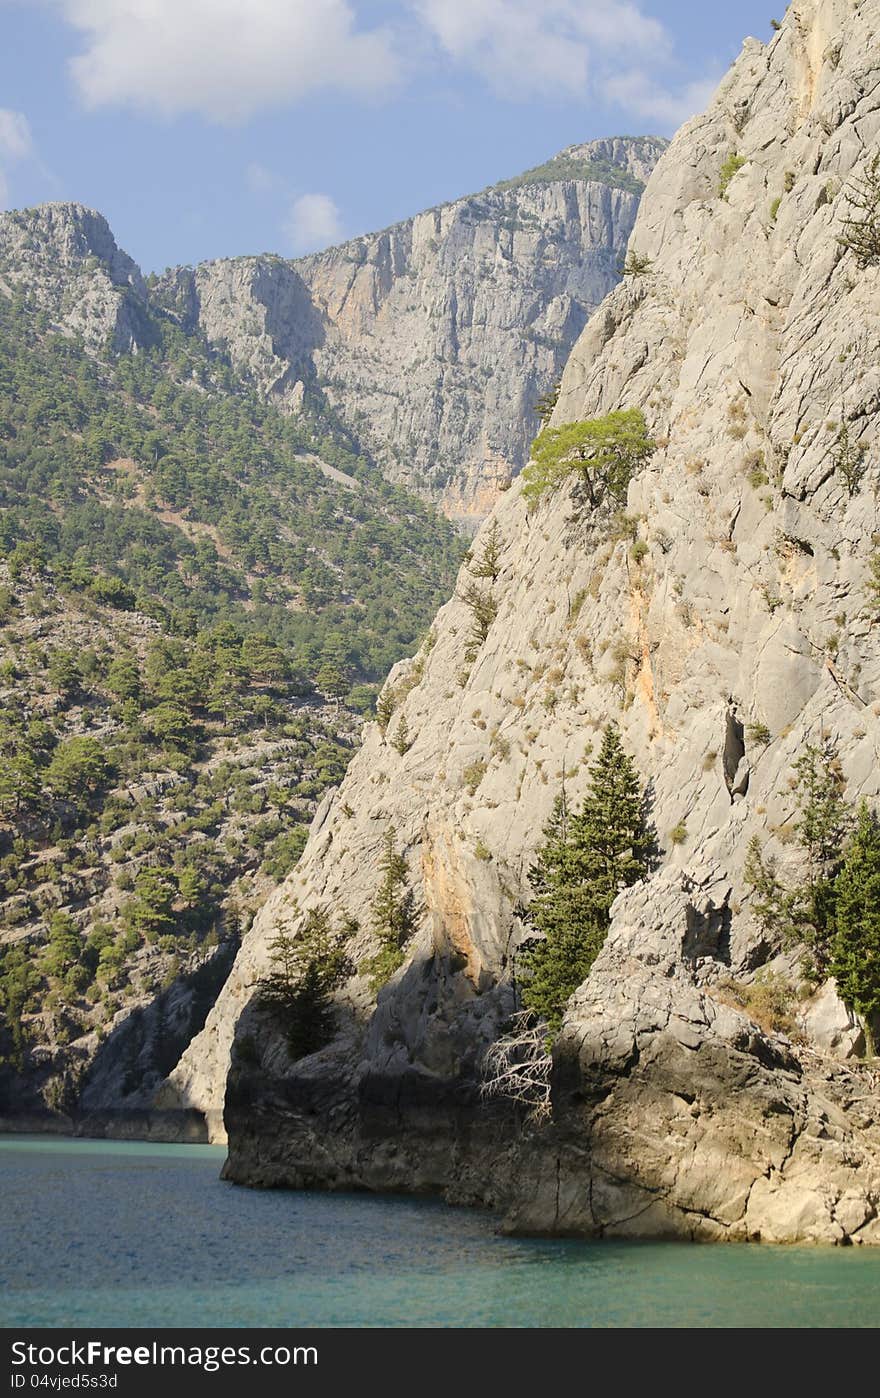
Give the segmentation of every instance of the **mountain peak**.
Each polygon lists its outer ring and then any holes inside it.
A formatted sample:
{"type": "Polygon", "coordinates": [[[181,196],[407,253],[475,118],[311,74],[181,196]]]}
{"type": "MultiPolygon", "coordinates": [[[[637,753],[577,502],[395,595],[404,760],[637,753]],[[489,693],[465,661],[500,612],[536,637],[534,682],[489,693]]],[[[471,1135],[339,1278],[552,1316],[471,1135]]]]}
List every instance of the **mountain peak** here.
{"type": "Polygon", "coordinates": [[[146,287],[138,266],[118,245],[104,215],[77,202],[52,202],[0,214],[0,290],[10,295],[13,287],[23,292],[65,331],[82,336],[86,343],[95,347],[110,340],[115,349],[127,349],[144,342],[146,287]]]}
{"type": "Polygon", "coordinates": [[[566,147],[543,163],[490,187],[502,190],[529,184],[548,184],[563,180],[576,180],[601,183],[639,194],[669,143],[665,138],[653,136],[628,137],[623,136],[596,139],[566,147]]]}

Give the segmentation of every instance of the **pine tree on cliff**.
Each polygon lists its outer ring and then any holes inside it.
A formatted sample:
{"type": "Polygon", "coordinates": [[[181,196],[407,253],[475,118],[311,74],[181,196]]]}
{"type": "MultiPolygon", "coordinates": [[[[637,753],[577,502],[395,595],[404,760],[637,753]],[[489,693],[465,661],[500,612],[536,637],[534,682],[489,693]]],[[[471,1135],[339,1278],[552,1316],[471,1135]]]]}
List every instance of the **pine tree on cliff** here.
{"type": "Polygon", "coordinates": [[[397,849],[395,828],[389,825],[384,835],[382,855],[379,864],[380,881],[371,906],[372,930],[380,944],[380,952],[358,964],[359,971],[369,978],[372,989],[376,994],[406,959],[404,947],[416,930],[419,917],[419,909],[413,892],[409,885],[406,858],[397,849]]]}
{"type": "Polygon", "coordinates": [[[656,840],[645,816],[645,792],[633,763],[623,749],[618,730],[611,725],[605,730],[599,755],[590,772],[590,786],[580,813],[569,812],[564,791],[556,802],[529,878],[534,893],[527,918],[544,939],[529,947],[518,961],[523,978],[522,1004],[545,1020],[552,1035],[559,1030],[566,1001],[587,975],[604,941],[610,920],[610,907],[620,890],[640,880],[650,869],[656,840]]]}
{"type": "Polygon", "coordinates": [[[836,978],[842,997],[865,1021],[870,1048],[873,1052],[874,1028],[880,1015],[880,823],[864,801],[859,809],[856,828],[848,848],[844,864],[835,882],[835,903],[836,929],[831,945],[830,973],[836,978]]]}
{"type": "Polygon", "coordinates": [[[343,936],[334,933],[327,911],[320,906],[309,910],[294,933],[281,931],[270,945],[270,972],[259,984],[260,1004],[272,1013],[284,1031],[291,1058],[295,1060],[317,1051],[332,1037],[333,1023],[332,995],[349,970],[343,948],[343,936]]]}

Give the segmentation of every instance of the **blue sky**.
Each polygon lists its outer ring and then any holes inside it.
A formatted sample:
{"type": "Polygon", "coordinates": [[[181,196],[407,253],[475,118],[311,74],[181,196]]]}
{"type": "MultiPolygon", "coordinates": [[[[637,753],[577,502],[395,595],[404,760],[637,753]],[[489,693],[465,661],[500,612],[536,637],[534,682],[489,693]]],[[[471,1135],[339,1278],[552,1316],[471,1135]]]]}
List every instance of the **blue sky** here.
{"type": "Polygon", "coordinates": [[[700,108],[748,34],[769,39],[771,9],[749,0],[731,6],[664,0],[0,0],[0,207],[20,207],[48,200],[73,199],[102,210],[120,242],[147,271],[223,255],[270,250],[292,255],[376,228],[525,169],[573,142],[611,134],[672,133],[681,120],[700,108]]]}

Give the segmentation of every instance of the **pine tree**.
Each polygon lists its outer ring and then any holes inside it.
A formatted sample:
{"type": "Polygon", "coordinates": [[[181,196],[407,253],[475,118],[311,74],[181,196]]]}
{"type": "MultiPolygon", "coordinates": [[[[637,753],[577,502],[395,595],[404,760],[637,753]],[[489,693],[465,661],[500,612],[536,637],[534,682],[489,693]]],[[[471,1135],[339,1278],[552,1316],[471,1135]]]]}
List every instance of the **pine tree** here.
{"type": "Polygon", "coordinates": [[[798,840],[807,858],[806,884],[796,890],[791,902],[794,923],[813,954],[817,970],[826,971],[829,943],[835,923],[836,876],[841,866],[843,847],[852,822],[851,809],[844,799],[838,761],[833,748],[809,745],[794,765],[798,780],[797,798],[801,814],[796,827],[798,840]]]}
{"type": "Polygon", "coordinates": [[[472,558],[468,565],[469,570],[474,577],[488,580],[494,584],[497,580],[500,569],[500,559],[504,544],[497,520],[493,520],[483,541],[481,552],[477,558],[472,558]]]}
{"type": "Polygon", "coordinates": [[[400,947],[415,932],[416,918],[414,895],[408,884],[408,872],[405,857],[396,849],[396,833],[393,826],[389,826],[385,832],[382,857],[379,866],[381,881],[372,905],[372,922],[373,930],[379,939],[388,946],[400,947]]]}
{"type": "Polygon", "coordinates": [[[556,489],[576,472],[586,494],[590,507],[594,509],[608,497],[619,503],[624,503],[630,479],[655,450],[654,442],[649,438],[644,414],[638,408],[612,412],[601,418],[566,423],[554,428],[545,426],[532,445],[530,462],[523,472],[523,497],[531,507],[547,492],[556,489]]]}
{"type": "Polygon", "coordinates": [[[43,966],[47,974],[60,977],[79,961],[82,950],[82,946],[77,928],[71,916],[63,910],[58,910],[52,914],[49,920],[49,932],[47,944],[43,954],[43,966]]]}
{"type": "Polygon", "coordinates": [[[638,881],[649,869],[655,846],[655,836],[646,823],[644,790],[633,762],[624,751],[618,729],[610,724],[605,730],[599,755],[590,772],[590,790],[581,812],[572,818],[572,836],[577,852],[576,870],[581,883],[588,886],[591,903],[597,917],[607,923],[611,905],[620,890],[638,881]]]}
{"type": "Polygon", "coordinates": [[[418,920],[418,911],[413,892],[409,886],[406,859],[396,848],[396,833],[393,826],[389,826],[385,833],[379,869],[381,880],[372,904],[372,930],[382,946],[378,954],[361,962],[358,970],[369,977],[374,991],[378,991],[403,962],[405,945],[415,932],[418,920]]]}
{"type": "Polygon", "coordinates": [[[564,788],[544,829],[544,840],[528,877],[535,894],[528,910],[528,919],[544,939],[527,948],[519,963],[526,976],[522,992],[522,1004],[546,1021],[551,1036],[559,1030],[566,1001],[587,975],[602,946],[610,920],[610,907],[619,892],[648,873],[655,849],[655,837],[645,818],[644,792],[632,760],[624,752],[617,729],[610,725],[605,731],[599,755],[591,769],[589,790],[580,813],[569,812],[564,788]]]}
{"type": "Polygon", "coordinates": [[[540,395],[533,408],[533,411],[540,419],[545,426],[549,421],[557,404],[561,387],[561,380],[558,380],[551,388],[540,395]]]}
{"type": "Polygon", "coordinates": [[[270,947],[270,972],[259,984],[260,1003],[273,1013],[284,1028],[289,1052],[294,1060],[315,1052],[326,1044],[332,1036],[333,1024],[331,996],[346,974],[348,968],[341,937],[334,935],[328,913],[322,906],[309,910],[295,933],[279,932],[270,947]]]}
{"type": "Polygon", "coordinates": [[[392,745],[401,756],[405,755],[413,743],[414,739],[410,737],[410,732],[408,722],[405,715],[401,715],[397,725],[395,733],[392,739],[392,745]]]}
{"type": "Polygon", "coordinates": [[[854,181],[845,194],[853,213],[843,221],[843,234],[838,240],[843,246],[854,253],[857,264],[861,269],[880,264],[880,154],[876,154],[867,166],[862,177],[854,181]]]}
{"type": "Polygon", "coordinates": [[[842,998],[865,1020],[869,1049],[873,1053],[873,1028],[880,1011],[880,823],[864,801],[858,811],[856,828],[848,847],[844,863],[835,881],[835,931],[831,944],[830,971],[837,981],[842,998]]]}

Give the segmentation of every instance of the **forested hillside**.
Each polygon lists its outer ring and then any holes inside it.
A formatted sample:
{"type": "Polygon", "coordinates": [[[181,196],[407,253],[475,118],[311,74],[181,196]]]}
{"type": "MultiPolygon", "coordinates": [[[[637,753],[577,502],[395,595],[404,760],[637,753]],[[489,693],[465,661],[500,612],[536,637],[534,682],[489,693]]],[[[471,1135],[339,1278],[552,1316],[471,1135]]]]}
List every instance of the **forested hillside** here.
{"type": "MultiPolygon", "coordinates": [[[[450,586],[462,549],[450,526],[428,506],[384,481],[326,410],[307,404],[296,421],[257,400],[222,355],[142,298],[133,344],[71,332],[68,301],[45,276],[52,246],[38,215],[4,215],[2,224],[38,250],[37,276],[9,237],[0,242],[0,1007],[0,1106],[6,1111],[82,1107],[82,1092],[116,1108],[139,1103],[199,1027],[224,976],[241,928],[299,855],[318,797],[343,774],[380,680],[396,657],[412,647],[450,586]],[[129,1063],[98,1090],[88,1079],[107,1036],[125,1032],[129,1063]]],[[[97,257],[76,266],[87,285],[108,264],[97,257]]]]}
{"type": "Polygon", "coordinates": [[[268,630],[305,683],[329,660],[342,673],[335,687],[346,695],[353,681],[377,681],[414,639],[447,592],[461,551],[452,530],[428,506],[390,484],[351,450],[344,432],[314,412],[287,418],[244,388],[223,357],[161,315],[152,320],[152,344],[136,353],[90,356],[77,340],[53,330],[49,317],[22,297],[0,298],[0,550],[6,558],[51,565],[60,578],[134,605],[173,633],[190,636],[222,615],[248,633],[268,630]]]}

